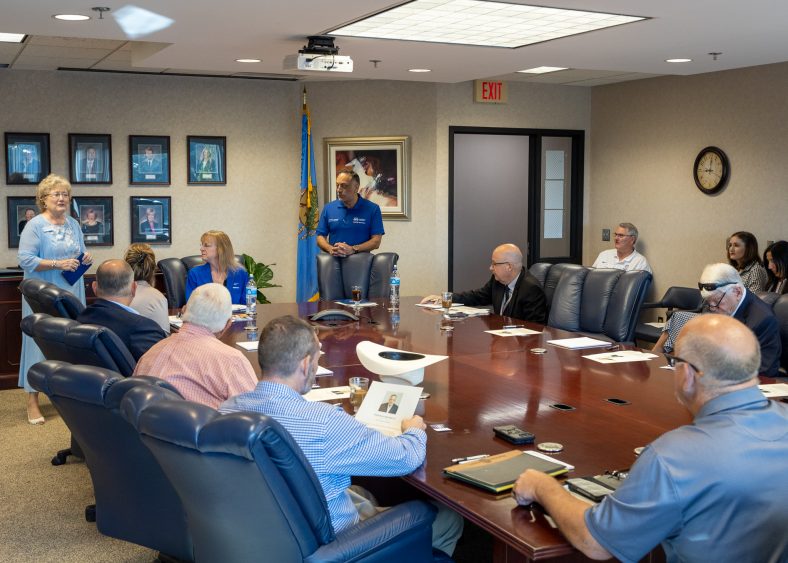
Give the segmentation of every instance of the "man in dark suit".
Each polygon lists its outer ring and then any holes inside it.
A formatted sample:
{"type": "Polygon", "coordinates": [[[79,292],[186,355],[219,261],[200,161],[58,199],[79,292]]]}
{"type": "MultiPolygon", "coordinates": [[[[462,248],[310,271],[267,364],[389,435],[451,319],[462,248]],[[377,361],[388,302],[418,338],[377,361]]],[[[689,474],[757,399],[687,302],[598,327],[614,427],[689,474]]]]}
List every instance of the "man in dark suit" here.
{"type": "Polygon", "coordinates": [[[398,405],[396,404],[397,396],[398,395],[391,393],[386,403],[382,403],[379,408],[379,412],[383,412],[392,414],[396,414],[398,409],[398,405]]]}
{"type": "Polygon", "coordinates": [[[96,271],[96,279],[91,286],[98,299],[84,310],[77,318],[79,323],[99,325],[109,328],[124,342],[136,361],[152,346],[167,336],[156,322],[140,314],[129,306],[136,292],[133,270],[125,261],[116,259],[103,262],[96,271]]]}
{"type": "MultiPolygon", "coordinates": [[[[745,324],[755,335],[760,345],[761,359],[759,374],[773,377],[778,375],[782,347],[780,337],[779,323],[771,308],[752,292],[746,289],[739,274],[733,266],[723,263],[709,264],[704,268],[698,285],[704,300],[703,312],[721,314],[731,316],[745,324]]],[[[659,352],[671,350],[681,329],[688,320],[697,315],[693,313],[677,312],[671,317],[654,349],[659,352]]]]}
{"type": "Polygon", "coordinates": [[[85,150],[85,157],[81,158],[77,173],[77,177],[79,181],[95,182],[96,181],[104,180],[105,177],[101,160],[98,155],[95,147],[91,146],[85,150]]]}
{"type": "MultiPolygon", "coordinates": [[[[453,301],[471,306],[492,306],[495,313],[510,317],[543,324],[546,322],[547,311],[545,294],[539,283],[523,266],[521,250],[515,245],[509,243],[498,246],[493,252],[490,268],[492,275],[489,281],[480,289],[454,294],[453,301]]],[[[442,299],[434,294],[423,298],[422,303],[431,302],[439,303],[442,299]]]]}

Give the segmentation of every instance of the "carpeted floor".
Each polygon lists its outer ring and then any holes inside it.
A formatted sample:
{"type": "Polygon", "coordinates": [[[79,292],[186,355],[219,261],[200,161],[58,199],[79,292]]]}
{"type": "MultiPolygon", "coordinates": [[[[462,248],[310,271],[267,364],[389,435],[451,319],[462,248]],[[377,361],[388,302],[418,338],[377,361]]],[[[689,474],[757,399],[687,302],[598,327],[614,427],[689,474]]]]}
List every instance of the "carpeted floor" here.
{"type": "Polygon", "coordinates": [[[46,397],[42,397],[42,409],[47,421],[42,427],[27,424],[25,409],[25,392],[21,390],[0,391],[0,515],[0,561],[20,563],[27,562],[152,562],[155,558],[155,551],[101,535],[96,529],[95,523],[87,523],[84,518],[85,506],[94,502],[91,480],[85,464],[70,457],[66,464],[58,467],[51,465],[50,461],[56,451],[68,447],[70,436],[66,427],[46,397]]]}

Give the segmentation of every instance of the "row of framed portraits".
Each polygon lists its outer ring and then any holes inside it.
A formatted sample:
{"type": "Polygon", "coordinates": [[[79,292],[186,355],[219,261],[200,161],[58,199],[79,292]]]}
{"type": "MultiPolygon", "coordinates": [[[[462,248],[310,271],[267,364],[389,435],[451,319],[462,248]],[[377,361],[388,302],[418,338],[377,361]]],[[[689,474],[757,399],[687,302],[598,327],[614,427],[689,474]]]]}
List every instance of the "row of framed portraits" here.
{"type": "MultiPolygon", "coordinates": [[[[6,167],[6,184],[11,185],[37,184],[51,172],[50,133],[15,133],[5,132],[6,167]]],[[[69,179],[72,184],[109,185],[113,183],[112,170],[112,147],[110,134],[84,134],[68,133],[69,179]]],[[[170,136],[130,135],[128,145],[129,181],[130,185],[167,186],[171,185],[170,148],[170,136]]],[[[191,185],[223,185],[227,183],[226,148],[226,137],[208,136],[187,136],[187,183],[191,185]]]]}
{"type": "MultiPolygon", "coordinates": [[[[130,243],[144,242],[153,245],[167,245],[172,243],[172,227],[171,198],[167,196],[130,196],[130,243]]],[[[86,246],[114,246],[114,222],[113,197],[74,196],[71,201],[71,215],[79,222],[86,246]]],[[[35,197],[21,196],[8,196],[7,201],[8,239],[9,248],[18,248],[22,232],[29,221],[35,217],[39,212],[35,197]]]]}

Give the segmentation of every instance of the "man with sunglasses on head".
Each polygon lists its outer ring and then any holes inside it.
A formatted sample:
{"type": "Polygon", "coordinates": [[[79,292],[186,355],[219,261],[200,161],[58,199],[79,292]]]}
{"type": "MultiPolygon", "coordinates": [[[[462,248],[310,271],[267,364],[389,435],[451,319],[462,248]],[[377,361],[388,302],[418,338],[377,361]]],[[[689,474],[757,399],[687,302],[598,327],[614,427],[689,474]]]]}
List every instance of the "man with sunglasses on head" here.
{"type": "Polygon", "coordinates": [[[644,270],[652,274],[652,270],[646,258],[641,254],[635,250],[635,244],[638,238],[638,229],[631,223],[620,223],[614,233],[614,248],[607,250],[601,252],[593,264],[591,268],[609,268],[618,269],[626,271],[635,271],[644,270]]]}
{"type": "MultiPolygon", "coordinates": [[[[747,290],[735,268],[727,264],[719,263],[705,266],[698,285],[704,300],[703,313],[714,313],[731,316],[745,324],[756,336],[760,345],[761,359],[759,374],[773,376],[779,375],[779,363],[781,355],[781,344],[778,321],[771,308],[752,292],[747,290]]],[[[697,314],[680,311],[674,313],[668,321],[663,332],[654,348],[658,352],[671,352],[676,338],[683,326],[697,314]]]]}
{"type": "Polygon", "coordinates": [[[667,561],[785,561],[788,556],[788,534],[784,533],[788,516],[788,490],[782,482],[788,451],[788,405],[767,399],[758,388],[758,367],[761,361],[758,343],[752,332],[739,321],[722,315],[703,315],[690,320],[678,336],[675,356],[666,355],[673,372],[675,398],[692,414],[694,421],[664,434],[646,446],[620,487],[594,507],[570,495],[554,477],[531,469],[521,474],[514,487],[514,497],[521,506],[538,501],[573,545],[592,559],[616,558],[626,562],[640,560],[661,542],[667,561]]]}

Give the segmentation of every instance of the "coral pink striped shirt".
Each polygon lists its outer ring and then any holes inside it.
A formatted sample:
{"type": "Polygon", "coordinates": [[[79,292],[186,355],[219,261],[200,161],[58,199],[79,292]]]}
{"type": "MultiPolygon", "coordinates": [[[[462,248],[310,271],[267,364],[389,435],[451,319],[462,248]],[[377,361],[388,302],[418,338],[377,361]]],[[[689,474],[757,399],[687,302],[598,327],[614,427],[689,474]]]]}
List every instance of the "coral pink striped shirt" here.
{"type": "Polygon", "coordinates": [[[241,351],[225,344],[219,340],[206,328],[185,321],[179,331],[155,344],[140,359],[132,375],[148,375],[158,377],[169,382],[182,394],[185,399],[215,408],[221,403],[231,397],[254,389],[257,383],[257,378],[251,364],[241,351]]]}

